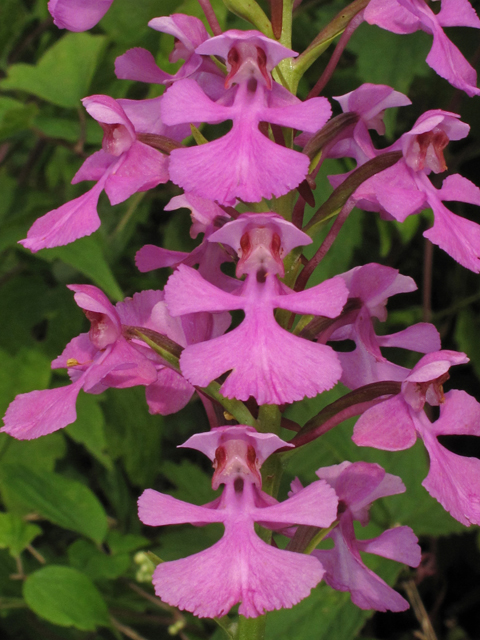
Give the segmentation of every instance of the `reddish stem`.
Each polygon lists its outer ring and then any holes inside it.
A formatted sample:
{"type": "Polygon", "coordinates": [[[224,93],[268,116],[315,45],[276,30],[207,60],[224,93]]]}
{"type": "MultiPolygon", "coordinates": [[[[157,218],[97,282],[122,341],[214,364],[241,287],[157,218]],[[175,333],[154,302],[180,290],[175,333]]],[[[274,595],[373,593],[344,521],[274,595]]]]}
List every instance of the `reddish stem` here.
{"type": "Polygon", "coordinates": [[[205,15],[209,25],[214,35],[221,35],[223,32],[219,24],[218,20],[209,0],[198,0],[199,3],[205,15]]]}
{"type": "Polygon", "coordinates": [[[296,448],[308,443],[324,434],[342,422],[350,418],[363,413],[368,409],[385,400],[385,397],[379,397],[375,399],[353,405],[344,409],[314,429],[299,436],[295,436],[290,442],[290,444],[294,444],[296,448]]]}
{"type": "Polygon", "coordinates": [[[300,274],[295,285],[295,291],[303,291],[310,277],[315,269],[324,257],[332,245],[355,204],[354,200],[349,198],[341,210],[320,247],[315,254],[309,261],[300,274]]]}
{"type": "Polygon", "coordinates": [[[331,57],[326,67],[318,81],[309,93],[307,99],[318,96],[324,88],[330,79],[348,42],[356,29],[363,21],[363,9],[350,21],[339,40],[331,57]]]}

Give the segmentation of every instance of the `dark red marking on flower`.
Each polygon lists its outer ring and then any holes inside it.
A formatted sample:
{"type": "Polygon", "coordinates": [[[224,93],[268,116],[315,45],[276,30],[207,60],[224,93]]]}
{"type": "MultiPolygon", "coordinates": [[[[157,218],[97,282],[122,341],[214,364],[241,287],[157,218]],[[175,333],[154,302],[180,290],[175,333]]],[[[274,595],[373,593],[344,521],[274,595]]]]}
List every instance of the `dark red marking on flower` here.
{"type": "Polygon", "coordinates": [[[423,170],[426,166],[431,169],[434,173],[440,173],[446,170],[447,168],[443,152],[449,141],[447,134],[442,130],[436,127],[432,131],[417,135],[416,140],[419,146],[418,170],[423,170]]]}
{"type": "Polygon", "coordinates": [[[236,47],[232,47],[229,52],[227,58],[227,62],[230,66],[230,70],[227,75],[225,81],[225,87],[228,88],[231,86],[231,82],[233,78],[237,72],[240,66],[240,55],[236,47]]]}
{"type": "Polygon", "coordinates": [[[259,69],[266,83],[267,88],[271,91],[272,85],[272,79],[266,67],[267,60],[265,52],[263,49],[257,46],[256,48],[257,52],[257,61],[259,69]]]}

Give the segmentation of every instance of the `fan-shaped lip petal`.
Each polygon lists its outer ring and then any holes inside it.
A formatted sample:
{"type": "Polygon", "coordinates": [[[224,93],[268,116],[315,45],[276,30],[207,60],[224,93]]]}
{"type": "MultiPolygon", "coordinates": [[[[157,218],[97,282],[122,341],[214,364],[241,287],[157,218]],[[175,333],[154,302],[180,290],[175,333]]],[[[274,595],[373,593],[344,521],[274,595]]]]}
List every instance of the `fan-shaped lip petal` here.
{"type": "Polygon", "coordinates": [[[274,434],[268,433],[258,433],[254,427],[243,425],[236,425],[234,426],[225,426],[215,428],[208,432],[195,434],[179,447],[184,448],[193,448],[203,453],[213,461],[215,457],[215,451],[220,445],[229,440],[240,439],[254,446],[260,465],[275,451],[280,448],[294,446],[284,441],[274,434]]]}
{"type": "Polygon", "coordinates": [[[275,548],[266,544],[257,537],[252,527],[244,523],[225,532],[222,539],[209,549],[183,559],[158,565],[153,578],[156,594],[163,600],[174,606],[190,611],[199,617],[218,617],[226,614],[234,604],[241,602],[239,613],[247,617],[255,617],[273,609],[289,608],[308,595],[310,591],[321,579],[324,573],[322,565],[316,558],[275,548]]]}
{"type": "Polygon", "coordinates": [[[233,29],[209,39],[196,48],[195,52],[202,55],[218,55],[226,59],[231,48],[238,42],[247,42],[259,47],[265,51],[267,58],[267,69],[270,71],[282,60],[289,57],[296,57],[298,53],[267,37],[259,31],[254,30],[244,31],[233,29]]]}
{"type": "Polygon", "coordinates": [[[240,249],[240,241],[245,232],[251,228],[260,227],[272,227],[279,233],[284,254],[285,256],[295,247],[311,244],[312,240],[309,236],[300,230],[282,217],[275,213],[250,213],[241,214],[236,220],[227,223],[220,229],[212,234],[208,239],[209,241],[225,243],[232,247],[238,253],[240,249]]]}

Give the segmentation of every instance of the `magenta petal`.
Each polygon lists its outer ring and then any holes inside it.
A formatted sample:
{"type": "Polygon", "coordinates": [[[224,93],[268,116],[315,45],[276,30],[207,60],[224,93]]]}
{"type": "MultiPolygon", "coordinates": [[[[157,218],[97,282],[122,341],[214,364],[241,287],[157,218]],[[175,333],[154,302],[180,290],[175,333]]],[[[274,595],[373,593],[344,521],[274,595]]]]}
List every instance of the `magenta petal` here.
{"type": "Polygon", "coordinates": [[[218,522],[223,522],[225,517],[222,510],[211,509],[207,507],[193,505],[165,494],[156,491],[152,489],[146,489],[142,494],[138,500],[138,512],[139,518],[144,524],[152,526],[159,526],[188,523],[195,524],[218,522]]]}
{"type": "Polygon", "coordinates": [[[0,431],[5,432],[20,440],[30,440],[53,432],[76,421],[76,412],[75,405],[78,394],[83,384],[82,378],[72,384],[64,387],[27,393],[18,395],[9,406],[4,418],[4,426],[0,431]]]}
{"type": "Polygon", "coordinates": [[[276,144],[260,133],[258,129],[244,124],[239,118],[234,124],[232,130],[220,139],[195,147],[173,150],[170,156],[170,176],[171,180],[186,190],[202,197],[217,201],[222,204],[230,204],[236,197],[248,202],[258,202],[264,197],[268,199],[274,196],[279,197],[299,185],[308,172],[309,162],[308,156],[276,144]]]}
{"type": "Polygon", "coordinates": [[[85,180],[90,180],[99,181],[104,175],[113,163],[117,161],[116,157],[106,152],[102,149],[94,153],[89,157],[85,161],[72,179],[71,183],[76,184],[85,180]]]}
{"type": "Polygon", "coordinates": [[[112,346],[110,352],[103,359],[101,363],[95,363],[86,374],[84,385],[85,390],[89,390],[101,381],[110,387],[121,388],[127,388],[139,385],[149,385],[156,381],[157,377],[157,372],[154,364],[132,345],[122,338],[119,338],[112,346]]]}
{"type": "Polygon", "coordinates": [[[90,235],[100,227],[100,219],[96,209],[99,196],[103,188],[103,183],[99,182],[88,192],[37,219],[28,232],[26,239],[19,241],[20,244],[34,252],[44,248],[49,248],[66,245],[79,238],[90,235]]]}
{"type": "Polygon", "coordinates": [[[199,617],[220,617],[226,614],[235,603],[241,602],[239,613],[247,617],[255,617],[273,609],[289,608],[307,596],[322,578],[324,572],[321,564],[313,557],[281,550],[266,544],[257,537],[251,525],[239,523],[235,527],[231,527],[217,544],[205,551],[183,559],[158,565],[153,578],[156,594],[167,603],[189,611],[199,617]]]}
{"type": "Polygon", "coordinates": [[[458,174],[448,176],[444,181],[441,188],[438,193],[438,194],[442,201],[457,201],[480,205],[480,188],[464,177],[458,174]]]}
{"type": "Polygon", "coordinates": [[[476,71],[467,61],[457,48],[447,37],[440,27],[436,27],[433,32],[433,45],[426,59],[427,64],[433,68],[440,76],[444,78],[453,86],[466,92],[470,97],[480,94],[480,89],[476,88],[477,76],[476,71]]]}
{"type": "Polygon", "coordinates": [[[476,273],[480,273],[480,226],[469,220],[456,215],[449,211],[437,198],[435,201],[430,203],[434,211],[434,224],[432,228],[424,232],[424,236],[429,239],[432,243],[437,245],[445,251],[460,264],[476,273]]]}
{"type": "Polygon", "coordinates": [[[340,277],[335,277],[302,292],[296,292],[289,295],[275,296],[271,299],[274,307],[290,310],[296,313],[318,315],[334,318],[340,314],[348,298],[348,290],[342,278],[340,277]]]}
{"type": "Polygon", "coordinates": [[[406,526],[402,526],[384,531],[381,535],[376,538],[369,540],[356,540],[357,548],[361,551],[371,553],[415,567],[419,566],[421,559],[421,549],[418,543],[418,539],[410,527],[406,526]]]}
{"type": "Polygon", "coordinates": [[[195,81],[190,79],[185,79],[177,82],[169,88],[163,96],[161,107],[161,114],[163,122],[169,126],[181,124],[187,122],[201,122],[218,123],[231,118],[233,114],[231,109],[215,102],[209,98],[195,81]]]}
{"type": "Polygon", "coordinates": [[[233,369],[219,391],[226,397],[247,400],[249,396],[254,396],[259,404],[281,404],[301,399],[306,396],[313,397],[319,393],[334,386],[342,373],[336,354],[330,347],[298,338],[280,328],[274,319],[272,314],[269,310],[265,317],[255,316],[247,316],[240,326],[227,334],[215,339],[187,347],[181,355],[180,362],[182,373],[193,385],[206,386],[219,375],[233,369]]]}
{"type": "Polygon", "coordinates": [[[311,99],[287,106],[278,107],[267,107],[259,111],[259,119],[267,121],[271,123],[313,133],[322,127],[328,120],[331,116],[332,110],[327,98],[320,97],[311,99]]]}
{"type": "Polygon", "coordinates": [[[318,480],[303,488],[285,501],[264,509],[257,509],[255,513],[255,520],[262,523],[276,523],[288,523],[325,528],[331,525],[337,517],[338,498],[333,488],[323,480],[318,480]]]}
{"type": "MultiPolygon", "coordinates": [[[[335,529],[331,535],[336,547],[332,550],[316,550],[312,554],[320,560],[326,571],[324,579],[332,588],[342,591],[350,591],[352,602],[362,609],[375,609],[379,611],[403,611],[409,608],[408,602],[365,565],[362,561],[359,553],[356,549],[349,546],[339,530],[335,529]]],[[[356,544],[355,539],[351,543],[356,544]]]]}
{"type": "Polygon", "coordinates": [[[365,9],[364,16],[366,21],[370,24],[374,24],[386,30],[400,34],[406,34],[415,32],[421,25],[420,20],[408,10],[408,4],[399,2],[398,0],[371,0],[365,9]]]}
{"type": "Polygon", "coordinates": [[[466,526],[473,524],[480,524],[480,459],[456,455],[440,445],[436,437],[426,429],[422,436],[430,458],[430,470],[422,484],[425,488],[453,517],[466,526]]]}
{"type": "Polygon", "coordinates": [[[390,451],[395,451],[410,448],[416,442],[416,434],[415,427],[406,404],[401,396],[397,395],[368,409],[358,420],[354,428],[352,439],[359,446],[367,446],[390,451]]]}
{"type": "Polygon", "coordinates": [[[168,158],[157,150],[136,140],[125,154],[118,166],[108,177],[105,184],[105,190],[112,205],[122,202],[135,193],[141,191],[145,191],[169,180],[168,169],[168,158]]]}
{"type": "Polygon", "coordinates": [[[146,272],[160,268],[169,267],[173,266],[181,262],[188,257],[188,253],[164,249],[153,245],[145,245],[135,254],[135,264],[140,272],[146,272]]]}
{"type": "Polygon", "coordinates": [[[440,12],[436,16],[439,24],[444,27],[447,26],[469,26],[475,28],[480,28],[480,20],[472,6],[468,0],[442,0],[440,12]]]}
{"type": "Polygon", "coordinates": [[[78,32],[89,30],[98,23],[108,10],[114,0],[50,0],[48,4],[48,8],[54,20],[55,25],[60,28],[65,28],[71,31],[78,32]]]}
{"type": "MultiPolygon", "coordinates": [[[[195,449],[201,452],[213,461],[216,456],[216,451],[219,446],[230,440],[241,440],[254,447],[257,456],[258,464],[262,465],[265,460],[274,452],[280,448],[294,446],[289,444],[274,434],[257,432],[253,426],[242,425],[220,427],[212,428],[209,432],[197,433],[192,436],[179,447],[195,449]]],[[[259,512],[263,514],[263,510],[259,512]]]]}
{"type": "Polygon", "coordinates": [[[150,414],[168,415],[179,411],[187,405],[195,390],[193,386],[189,383],[177,372],[165,367],[158,372],[157,381],[146,387],[146,398],[150,414]]]}
{"type": "Polygon", "coordinates": [[[169,279],[165,288],[165,298],[170,315],[176,316],[203,311],[210,311],[210,312],[241,309],[245,306],[245,300],[238,296],[223,291],[207,281],[194,269],[185,265],[181,264],[169,279]]]}
{"type": "Polygon", "coordinates": [[[383,336],[377,336],[377,341],[379,346],[388,347],[398,347],[422,353],[426,353],[438,351],[441,347],[440,335],[435,326],[429,323],[417,323],[397,333],[383,336]]]}
{"type": "Polygon", "coordinates": [[[115,59],[115,71],[117,78],[137,81],[155,84],[164,84],[172,79],[171,75],[165,72],[158,67],[153,56],[149,51],[139,47],[134,47],[115,59]]]}
{"type": "Polygon", "coordinates": [[[92,360],[98,354],[98,349],[91,341],[88,333],[83,333],[72,339],[66,346],[62,354],[53,360],[51,364],[51,369],[63,368],[67,368],[68,364],[67,363],[68,360],[76,360],[81,365],[90,365],[92,360]]]}
{"type": "Polygon", "coordinates": [[[131,298],[127,298],[122,302],[117,303],[115,308],[122,324],[145,327],[155,329],[152,319],[152,315],[153,309],[157,303],[163,301],[164,296],[163,291],[157,290],[146,290],[135,294],[131,298]]]}

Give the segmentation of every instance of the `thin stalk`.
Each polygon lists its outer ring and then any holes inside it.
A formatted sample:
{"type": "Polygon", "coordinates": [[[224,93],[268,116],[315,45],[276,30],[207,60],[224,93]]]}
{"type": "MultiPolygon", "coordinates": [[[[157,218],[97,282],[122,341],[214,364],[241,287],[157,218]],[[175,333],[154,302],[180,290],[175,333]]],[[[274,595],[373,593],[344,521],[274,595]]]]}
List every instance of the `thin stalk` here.
{"type": "Polygon", "coordinates": [[[422,303],[422,320],[425,322],[431,322],[432,316],[431,300],[432,292],[433,253],[433,244],[427,239],[425,239],[424,244],[423,280],[422,303]]]}
{"type": "Polygon", "coordinates": [[[349,199],[343,207],[337,217],[323,242],[315,254],[304,267],[299,276],[295,285],[295,291],[302,291],[305,287],[310,277],[318,265],[328,252],[339,233],[342,227],[355,205],[355,201],[353,199],[349,199]]]}
{"type": "Polygon", "coordinates": [[[362,9],[351,21],[348,25],[340,38],[330,59],[326,67],[318,81],[309,93],[307,99],[318,96],[324,88],[330,79],[349,40],[357,28],[364,20],[362,9]]]}
{"type": "Polygon", "coordinates": [[[214,35],[220,35],[223,33],[215,13],[211,5],[210,0],[198,0],[199,3],[204,13],[208,23],[214,35]]]}
{"type": "Polygon", "coordinates": [[[337,15],[318,35],[301,55],[297,57],[293,63],[293,74],[296,85],[304,73],[311,65],[328,47],[332,41],[344,31],[352,19],[361,11],[365,8],[370,0],[356,0],[340,11],[337,15]]]}
{"type": "MultiPolygon", "coordinates": [[[[125,337],[135,337],[140,339],[147,344],[157,353],[176,371],[181,374],[179,362],[182,347],[164,336],[153,331],[141,328],[123,326],[125,337]]],[[[225,410],[241,424],[257,427],[257,422],[244,403],[238,400],[225,398],[220,392],[220,384],[213,380],[207,387],[199,387],[200,391],[216,401],[223,406],[225,410]]]]}
{"type": "Polygon", "coordinates": [[[339,521],[335,521],[330,527],[319,530],[317,534],[313,537],[305,549],[304,554],[310,554],[320,543],[337,525],[339,521]]]}
{"type": "Polygon", "coordinates": [[[263,640],[265,636],[266,616],[265,615],[254,618],[246,618],[243,616],[239,616],[236,640],[263,640]]]}

